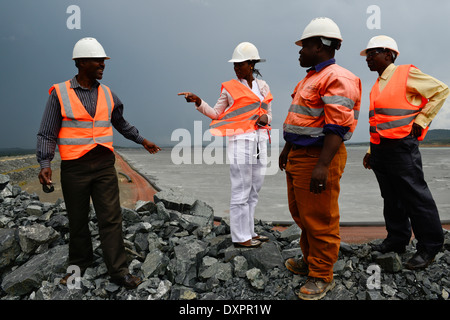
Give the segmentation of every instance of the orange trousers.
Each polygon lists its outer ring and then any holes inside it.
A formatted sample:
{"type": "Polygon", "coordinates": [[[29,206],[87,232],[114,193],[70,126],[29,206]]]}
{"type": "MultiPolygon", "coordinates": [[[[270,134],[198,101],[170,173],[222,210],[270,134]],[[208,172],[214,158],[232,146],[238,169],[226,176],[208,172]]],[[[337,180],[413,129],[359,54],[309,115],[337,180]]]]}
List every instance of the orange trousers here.
{"type": "Polygon", "coordinates": [[[295,150],[291,149],[286,167],[287,186],[289,207],[290,212],[294,221],[301,229],[300,245],[304,261],[309,265],[309,276],[322,279],[329,283],[333,278],[333,267],[338,257],[340,243],[339,224],[340,215],[338,201],[340,190],[340,179],[344,170],[347,158],[347,152],[343,142],[330,164],[327,180],[326,190],[319,194],[310,193],[310,186],[311,174],[319,158],[322,147],[302,147],[295,150]]]}

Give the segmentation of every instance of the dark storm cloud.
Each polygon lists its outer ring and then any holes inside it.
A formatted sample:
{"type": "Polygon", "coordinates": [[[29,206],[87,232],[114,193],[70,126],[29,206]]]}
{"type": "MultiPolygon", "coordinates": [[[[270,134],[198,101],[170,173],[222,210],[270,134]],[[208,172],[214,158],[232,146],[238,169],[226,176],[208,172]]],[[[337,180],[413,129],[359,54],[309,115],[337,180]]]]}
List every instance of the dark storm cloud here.
{"type": "MultiPolygon", "coordinates": [[[[373,35],[388,34],[397,40],[401,52],[397,64],[411,63],[444,82],[449,84],[446,33],[450,26],[446,16],[450,8],[450,3],[442,1],[360,1],[246,0],[197,0],[109,1],[105,0],[87,1],[18,1],[0,2],[0,71],[0,107],[2,111],[0,147],[14,147],[33,148],[50,86],[73,77],[77,71],[71,59],[73,46],[78,39],[89,36],[97,38],[111,57],[107,62],[103,82],[111,88],[125,104],[125,118],[137,127],[143,136],[162,145],[170,143],[172,132],[178,128],[194,129],[194,121],[202,120],[204,131],[210,122],[176,94],[181,91],[193,91],[213,106],[218,97],[221,83],[234,77],[232,64],[228,63],[234,48],[239,42],[250,41],[258,47],[261,56],[268,60],[259,67],[264,79],[269,83],[273,96],[273,128],[281,130],[291,99],[290,95],[295,85],[306,73],[298,64],[298,52],[300,48],[294,44],[310,20],[319,16],[331,17],[339,26],[344,39],[341,51],[337,51],[337,62],[361,78],[363,86],[362,110],[358,127],[352,141],[368,141],[368,126],[367,122],[368,94],[377,74],[368,71],[364,58],[358,55],[373,35]],[[66,23],[71,15],[65,12],[70,5],[77,5],[81,11],[80,29],[68,29],[66,23]],[[380,29],[368,29],[367,21],[371,15],[366,9],[374,4],[380,8],[380,29]]],[[[434,128],[449,128],[450,121],[447,102],[433,123],[434,128]]],[[[115,141],[117,145],[134,145],[116,134],[115,141]]]]}

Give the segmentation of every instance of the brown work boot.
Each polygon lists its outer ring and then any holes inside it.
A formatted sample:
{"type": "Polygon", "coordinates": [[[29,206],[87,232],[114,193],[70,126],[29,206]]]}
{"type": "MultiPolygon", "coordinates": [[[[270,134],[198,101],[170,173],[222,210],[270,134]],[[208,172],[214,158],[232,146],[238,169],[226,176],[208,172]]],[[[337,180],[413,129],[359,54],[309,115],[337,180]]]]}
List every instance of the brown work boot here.
{"type": "Polygon", "coordinates": [[[111,277],[111,281],[118,285],[123,286],[127,289],[134,289],[136,288],[143,282],[142,279],[129,273],[125,275],[120,277],[111,277]]]}
{"type": "Polygon", "coordinates": [[[303,257],[301,257],[297,259],[293,258],[289,258],[289,259],[285,261],[285,265],[288,270],[296,274],[301,275],[307,275],[309,271],[308,266],[308,265],[303,259],[303,257]]]}
{"type": "Polygon", "coordinates": [[[334,278],[331,282],[326,282],[322,279],[318,278],[308,277],[306,283],[300,289],[298,296],[300,299],[307,300],[318,300],[324,297],[328,291],[334,288],[335,284],[334,278]]]}

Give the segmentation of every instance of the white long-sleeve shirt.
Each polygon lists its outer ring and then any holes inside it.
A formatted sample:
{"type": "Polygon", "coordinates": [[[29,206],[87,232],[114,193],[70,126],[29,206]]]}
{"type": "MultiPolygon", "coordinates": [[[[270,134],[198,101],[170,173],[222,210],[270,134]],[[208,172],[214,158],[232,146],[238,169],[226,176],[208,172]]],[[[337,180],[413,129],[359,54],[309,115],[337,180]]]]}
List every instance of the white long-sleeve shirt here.
{"type": "MultiPolygon", "coordinates": [[[[203,99],[199,107],[196,107],[197,110],[203,114],[214,120],[218,119],[221,114],[229,109],[233,105],[234,101],[232,97],[224,87],[221,93],[219,98],[214,107],[209,106],[203,99]]],[[[251,89],[245,79],[238,79],[241,83],[248,87],[254,93],[259,97],[260,101],[263,101],[265,96],[269,93],[270,90],[268,84],[264,80],[258,79],[253,80],[251,89]]],[[[253,132],[230,136],[230,140],[237,139],[257,140],[259,141],[268,139],[267,129],[259,129],[253,132]]],[[[267,115],[268,117],[268,122],[269,124],[272,120],[271,101],[268,105],[267,115]]]]}

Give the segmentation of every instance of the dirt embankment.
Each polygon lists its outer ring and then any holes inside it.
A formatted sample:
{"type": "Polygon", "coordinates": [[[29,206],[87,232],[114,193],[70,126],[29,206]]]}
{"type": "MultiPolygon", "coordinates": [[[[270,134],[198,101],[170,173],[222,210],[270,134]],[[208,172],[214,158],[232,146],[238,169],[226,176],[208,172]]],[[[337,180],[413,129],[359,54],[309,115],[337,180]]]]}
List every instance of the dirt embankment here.
{"type": "MultiPolygon", "coordinates": [[[[54,182],[55,191],[48,194],[43,192],[42,187],[38,179],[38,175],[40,168],[36,160],[35,155],[21,155],[12,157],[0,157],[0,174],[7,174],[10,178],[12,184],[20,186],[22,190],[32,194],[34,193],[38,195],[41,202],[47,202],[54,203],[58,198],[63,199],[60,181],[60,159],[58,154],[52,162],[52,179],[54,182]]],[[[133,209],[138,200],[153,201],[153,196],[156,192],[149,182],[135,171],[116,153],[116,170],[118,173],[121,203],[123,207],[133,209]]]]}

